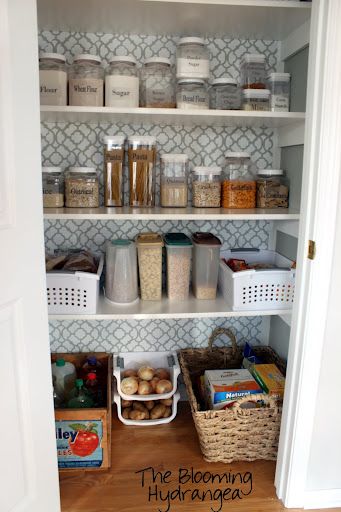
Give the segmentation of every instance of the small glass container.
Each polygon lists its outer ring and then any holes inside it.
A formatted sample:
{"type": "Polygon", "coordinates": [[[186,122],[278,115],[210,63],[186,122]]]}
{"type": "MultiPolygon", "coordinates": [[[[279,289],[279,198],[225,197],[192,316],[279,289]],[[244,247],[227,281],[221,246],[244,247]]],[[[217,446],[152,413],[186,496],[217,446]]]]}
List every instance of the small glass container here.
{"type": "Polygon", "coordinates": [[[39,60],[40,99],[40,105],[48,105],[63,106],[67,105],[67,78],[66,59],[64,55],[53,53],[42,53],[39,60]]]}
{"type": "Polygon", "coordinates": [[[95,208],[99,207],[99,184],[98,175],[95,168],[85,167],[70,167],[65,174],[65,206],[67,207],[84,208],[82,207],[95,208]]]}
{"type": "Polygon", "coordinates": [[[141,294],[142,300],[161,300],[162,292],[162,248],[164,244],[161,236],[156,233],[142,233],[137,237],[136,242],[138,250],[138,258],[141,294]]]}
{"type": "Polygon", "coordinates": [[[273,170],[268,169],[264,170],[258,170],[257,175],[257,208],[289,208],[289,180],[286,178],[283,170],[273,170]]]}
{"type": "Polygon", "coordinates": [[[141,72],[141,78],[140,91],[141,95],[140,102],[140,107],[157,108],[175,108],[175,86],[173,73],[170,60],[168,58],[160,57],[154,57],[146,59],[141,72]]]}
{"type": "Polygon", "coordinates": [[[160,156],[161,166],[161,185],[160,189],[161,200],[160,202],[162,207],[187,207],[188,197],[188,156],[185,154],[164,154],[160,156]]]}
{"type": "Polygon", "coordinates": [[[226,160],[226,167],[225,178],[222,185],[222,208],[233,208],[248,209],[256,207],[256,182],[255,177],[251,169],[252,167],[251,160],[249,154],[244,152],[229,152],[225,154],[226,160]]]}
{"type": "Polygon", "coordinates": [[[43,197],[43,204],[44,208],[55,208],[64,206],[64,178],[62,169],[59,167],[42,167],[42,175],[43,197]]]}
{"type": "Polygon", "coordinates": [[[288,112],[290,103],[290,81],[291,75],[288,73],[271,73],[268,77],[269,88],[271,92],[270,105],[270,110],[277,112],[288,112]]]}
{"type": "Polygon", "coordinates": [[[147,136],[134,136],[128,138],[128,155],[129,177],[129,203],[131,207],[153,207],[155,204],[155,171],[156,149],[156,142],[155,137],[147,136]]]}
{"type": "Polygon", "coordinates": [[[209,97],[207,84],[204,80],[198,79],[187,78],[178,80],[177,89],[176,106],[180,109],[209,109],[209,97]]]}
{"type": "Polygon", "coordinates": [[[124,158],[124,152],[125,136],[106,136],[103,138],[104,150],[104,205],[108,207],[118,207],[123,206],[123,180],[124,158]]]}
{"type": "Polygon", "coordinates": [[[87,54],[80,54],[75,57],[73,64],[69,71],[69,105],[74,106],[103,106],[104,71],[102,66],[100,57],[95,55],[87,54]]]}
{"type": "Polygon", "coordinates": [[[241,99],[240,88],[238,84],[236,79],[227,77],[225,78],[220,78],[213,80],[211,84],[210,95],[210,105],[211,109],[234,110],[240,109],[241,105],[241,99]]]}
{"type": "Polygon", "coordinates": [[[261,54],[245,54],[241,62],[241,80],[242,88],[247,89],[266,89],[266,79],[265,60],[265,56],[261,54]]]}
{"type": "Polygon", "coordinates": [[[116,239],[107,243],[106,250],[106,265],[105,288],[105,296],[107,300],[114,303],[123,304],[131,303],[138,300],[137,258],[137,254],[135,242],[123,239],[116,239]]]}
{"type": "Polygon", "coordinates": [[[167,295],[170,300],[184,300],[188,299],[189,291],[191,261],[192,249],[192,242],[184,233],[167,233],[164,238],[167,256],[167,295]]]}
{"type": "Polygon", "coordinates": [[[208,300],[214,300],[216,297],[220,256],[221,241],[214,235],[210,233],[197,232],[192,235],[193,249],[193,265],[192,282],[194,295],[197,299],[208,300]]]}
{"type": "Polygon", "coordinates": [[[179,40],[176,55],[176,78],[197,78],[205,80],[209,80],[209,52],[204,39],[197,37],[184,37],[179,40]]]}
{"type": "Polygon", "coordinates": [[[270,91],[266,89],[261,90],[253,89],[245,89],[242,91],[243,97],[243,110],[250,111],[270,111],[270,91]]]}
{"type": "Polygon", "coordinates": [[[201,207],[205,208],[210,207],[219,208],[221,200],[221,175],[222,169],[219,167],[209,167],[199,166],[193,168],[192,183],[192,205],[195,207],[201,207]]]}
{"type": "Polygon", "coordinates": [[[111,107],[123,107],[134,108],[139,107],[139,80],[138,71],[136,65],[136,60],[131,56],[115,56],[111,58],[109,66],[106,70],[105,83],[105,105],[111,107]]]}

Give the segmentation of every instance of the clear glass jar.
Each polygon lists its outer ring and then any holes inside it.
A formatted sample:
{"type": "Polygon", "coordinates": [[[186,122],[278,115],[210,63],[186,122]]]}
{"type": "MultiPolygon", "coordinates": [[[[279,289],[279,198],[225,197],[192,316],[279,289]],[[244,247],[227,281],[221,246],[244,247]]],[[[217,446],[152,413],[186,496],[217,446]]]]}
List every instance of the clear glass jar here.
{"type": "Polygon", "coordinates": [[[140,281],[141,295],[142,300],[161,300],[162,294],[162,253],[163,241],[160,235],[156,233],[142,233],[136,238],[136,243],[138,250],[138,260],[140,281]]]}
{"type": "Polygon", "coordinates": [[[64,207],[64,177],[62,169],[59,167],[42,167],[42,176],[43,198],[43,204],[44,208],[57,207],[64,207]]]}
{"type": "Polygon", "coordinates": [[[177,108],[182,109],[209,109],[209,97],[207,84],[204,80],[188,78],[186,79],[182,79],[178,81],[177,90],[177,100],[176,104],[177,108]]]}
{"type": "Polygon", "coordinates": [[[221,200],[221,175],[222,169],[219,167],[211,167],[197,166],[199,167],[194,167],[192,179],[192,205],[195,207],[212,207],[219,208],[221,200]]]}
{"type": "Polygon", "coordinates": [[[270,91],[266,89],[261,90],[251,89],[245,89],[242,91],[243,97],[243,110],[250,111],[270,111],[270,91]]]}
{"type": "Polygon", "coordinates": [[[88,54],[80,54],[75,57],[73,64],[69,71],[69,105],[74,106],[103,106],[104,71],[104,70],[101,64],[101,60],[99,56],[88,54]]]}
{"type": "Polygon", "coordinates": [[[161,181],[160,194],[161,198],[160,203],[162,207],[186,207],[188,200],[188,156],[185,154],[164,154],[160,156],[161,168],[161,181]]]}
{"type": "Polygon", "coordinates": [[[221,240],[217,237],[210,233],[197,232],[192,235],[193,249],[193,271],[192,275],[193,289],[194,296],[198,299],[205,300],[214,300],[216,297],[220,256],[221,240]]]}
{"type": "Polygon", "coordinates": [[[147,136],[134,136],[128,138],[128,155],[129,177],[129,204],[133,207],[151,207],[155,205],[155,171],[156,149],[156,142],[155,137],[147,136]]]}
{"type": "Polygon", "coordinates": [[[170,300],[184,300],[188,299],[189,289],[192,248],[192,242],[184,233],[167,233],[164,238],[167,256],[167,295],[170,300]]]}
{"type": "Polygon", "coordinates": [[[125,136],[106,136],[103,138],[104,152],[104,205],[108,207],[118,207],[123,206],[123,180],[124,158],[124,154],[125,136]]]}
{"type": "Polygon", "coordinates": [[[106,300],[114,303],[123,304],[131,303],[138,300],[137,258],[137,254],[135,242],[123,239],[115,239],[107,243],[106,248],[106,265],[105,288],[105,294],[106,300]]]}
{"type": "Polygon", "coordinates": [[[247,209],[256,207],[256,182],[255,177],[252,171],[252,164],[249,154],[244,152],[229,152],[225,154],[226,160],[226,166],[225,177],[222,186],[222,208],[233,208],[247,209]]]}
{"type": "Polygon", "coordinates": [[[268,77],[269,88],[271,92],[270,105],[270,110],[278,112],[288,112],[290,103],[290,81],[291,75],[288,73],[271,73],[268,77]]]}
{"type": "Polygon", "coordinates": [[[158,57],[153,57],[146,60],[141,71],[141,80],[140,91],[141,95],[140,104],[141,107],[157,108],[175,108],[175,86],[173,73],[170,60],[168,58],[158,57]]]}
{"type": "Polygon", "coordinates": [[[266,89],[266,79],[265,60],[265,56],[261,54],[245,54],[242,59],[241,64],[241,80],[242,88],[247,89],[266,89]]]}
{"type": "Polygon", "coordinates": [[[67,105],[67,78],[66,59],[64,55],[53,53],[42,53],[39,59],[39,69],[40,91],[40,105],[48,105],[63,106],[67,105]]]}
{"type": "Polygon", "coordinates": [[[184,37],[179,40],[176,55],[176,78],[197,78],[206,80],[209,79],[209,52],[203,38],[197,37],[184,37]]]}
{"type": "Polygon", "coordinates": [[[213,80],[211,84],[210,95],[210,105],[211,109],[216,109],[229,110],[240,109],[241,105],[241,99],[240,88],[238,84],[236,79],[227,77],[225,78],[220,78],[213,80]]]}
{"type": "Polygon", "coordinates": [[[113,56],[110,61],[109,66],[106,71],[105,82],[105,105],[111,107],[129,107],[134,108],[139,107],[139,80],[138,71],[136,65],[136,60],[131,56],[113,56]]]}
{"type": "Polygon", "coordinates": [[[85,167],[70,167],[65,174],[65,203],[66,207],[70,207],[83,208],[81,207],[95,208],[99,207],[99,184],[98,175],[95,168],[85,167]]]}
{"type": "Polygon", "coordinates": [[[289,208],[289,180],[286,178],[283,170],[258,170],[257,175],[257,208],[289,208]]]}

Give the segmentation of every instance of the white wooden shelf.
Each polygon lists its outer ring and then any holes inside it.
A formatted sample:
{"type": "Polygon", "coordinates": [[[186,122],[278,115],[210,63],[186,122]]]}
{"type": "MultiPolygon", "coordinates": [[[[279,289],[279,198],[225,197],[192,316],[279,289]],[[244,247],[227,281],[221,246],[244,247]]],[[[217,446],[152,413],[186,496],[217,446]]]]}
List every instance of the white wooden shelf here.
{"type": "Polygon", "coordinates": [[[243,311],[239,312],[232,311],[222,297],[218,296],[216,300],[198,300],[191,296],[185,301],[170,301],[165,297],[160,301],[144,301],[140,300],[135,304],[129,306],[123,305],[114,306],[108,303],[101,295],[97,314],[93,315],[74,314],[68,315],[49,315],[49,320],[107,320],[130,319],[153,319],[204,318],[235,317],[248,316],[246,317],[277,315],[281,315],[288,314],[288,310],[243,311]]]}
{"type": "Polygon", "coordinates": [[[231,38],[282,40],[303,24],[310,18],[311,4],[307,2],[268,0],[108,0],[38,0],[38,24],[40,30],[58,30],[76,32],[126,33],[191,35],[200,35],[218,37],[225,35],[231,38]]]}
{"type": "Polygon", "coordinates": [[[139,220],[274,220],[278,221],[295,220],[299,220],[300,216],[298,210],[288,209],[260,209],[238,210],[232,210],[220,208],[163,208],[159,207],[151,208],[132,208],[128,207],[116,208],[108,208],[103,207],[94,209],[86,208],[44,208],[44,218],[51,220],[55,219],[66,220],[139,220]]]}
{"type": "Polygon", "coordinates": [[[41,106],[41,121],[46,122],[84,122],[92,124],[100,122],[123,122],[127,124],[138,124],[145,123],[149,124],[184,125],[188,126],[201,125],[231,126],[244,127],[253,127],[264,126],[276,128],[289,126],[302,125],[305,119],[305,113],[301,112],[265,112],[234,110],[194,110],[151,108],[124,108],[67,106],[63,107],[53,106],[41,106]]]}

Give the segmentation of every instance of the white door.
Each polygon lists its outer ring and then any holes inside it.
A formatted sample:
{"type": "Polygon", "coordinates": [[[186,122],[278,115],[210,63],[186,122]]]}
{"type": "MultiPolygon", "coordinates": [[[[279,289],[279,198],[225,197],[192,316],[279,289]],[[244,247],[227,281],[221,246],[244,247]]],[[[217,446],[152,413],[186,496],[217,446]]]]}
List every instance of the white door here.
{"type": "Polygon", "coordinates": [[[0,345],[1,363],[0,392],[1,416],[0,427],[2,443],[1,450],[1,512],[56,512],[60,510],[49,352],[47,308],[44,292],[45,287],[42,202],[41,195],[40,142],[36,5],[34,0],[0,0],[0,52],[1,58],[0,81],[0,345]]]}

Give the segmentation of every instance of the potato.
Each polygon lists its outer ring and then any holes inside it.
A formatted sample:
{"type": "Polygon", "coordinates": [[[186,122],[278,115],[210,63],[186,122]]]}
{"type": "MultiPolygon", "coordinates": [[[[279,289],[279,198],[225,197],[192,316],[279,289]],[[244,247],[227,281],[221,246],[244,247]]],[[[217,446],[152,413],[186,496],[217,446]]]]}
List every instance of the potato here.
{"type": "Polygon", "coordinates": [[[162,404],[157,404],[150,412],[150,419],[158,419],[162,418],[166,411],[166,406],[162,404]]]}
{"type": "Polygon", "coordinates": [[[121,382],[121,388],[122,392],[128,395],[133,395],[134,393],[135,395],[138,390],[139,385],[137,379],[133,377],[126,377],[128,378],[124,378],[121,382]]]}
{"type": "Polygon", "coordinates": [[[134,420],[143,420],[147,419],[147,416],[145,412],[144,411],[132,410],[131,410],[129,414],[129,419],[134,420]]]}
{"type": "MultiPolygon", "coordinates": [[[[121,399],[121,407],[124,408],[131,407],[133,403],[131,400],[127,400],[121,399]]],[[[166,403],[165,405],[167,405],[166,403]]]]}
{"type": "Polygon", "coordinates": [[[138,377],[143,380],[147,381],[151,381],[154,375],[154,369],[150,367],[146,366],[141,366],[143,367],[140,367],[137,373],[138,377]]]}
{"type": "Polygon", "coordinates": [[[157,377],[152,377],[154,378],[150,381],[149,382],[152,388],[152,393],[156,393],[156,385],[159,381],[160,379],[157,377]]]}
{"type": "Polygon", "coordinates": [[[132,411],[132,408],[130,407],[123,409],[122,412],[122,416],[124,419],[128,419],[131,417],[129,416],[131,411],[132,411]]]}
{"type": "Polygon", "coordinates": [[[152,388],[149,382],[143,380],[138,383],[138,391],[137,391],[139,395],[147,395],[152,393],[152,388]]]}
{"type": "Polygon", "coordinates": [[[148,401],[144,401],[143,403],[145,406],[149,411],[156,405],[155,401],[151,400],[146,400],[148,401]]]}
{"type": "Polygon", "coordinates": [[[156,385],[156,393],[159,394],[167,393],[171,391],[172,391],[173,387],[172,383],[168,380],[164,379],[160,380],[159,380],[156,385]]]}
{"type": "Polygon", "coordinates": [[[124,378],[129,377],[137,377],[137,371],[133,369],[127,369],[123,371],[122,375],[124,378]]]}
{"type": "Polygon", "coordinates": [[[134,410],[139,410],[145,412],[149,411],[148,410],[146,407],[144,402],[140,401],[134,401],[132,406],[134,410]]]}
{"type": "Polygon", "coordinates": [[[163,416],[163,418],[166,418],[171,416],[172,412],[172,408],[170,407],[166,407],[166,410],[163,416]]]}
{"type": "Polygon", "coordinates": [[[168,407],[171,407],[173,403],[173,399],[172,397],[170,398],[164,399],[160,399],[160,403],[168,407]]]}
{"type": "Polygon", "coordinates": [[[157,368],[154,373],[154,376],[158,377],[158,378],[163,380],[164,379],[169,380],[170,378],[170,373],[167,369],[163,368],[157,368]]]}

